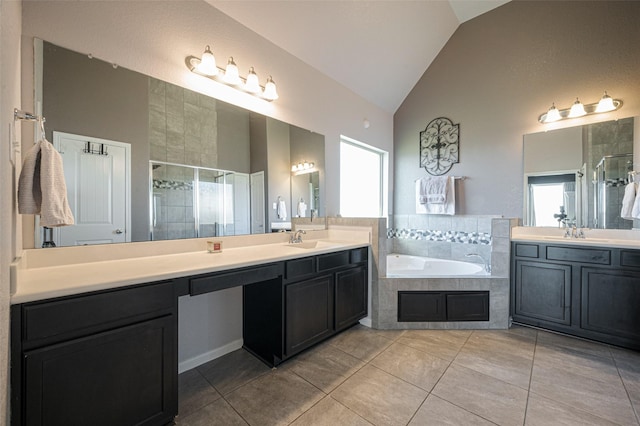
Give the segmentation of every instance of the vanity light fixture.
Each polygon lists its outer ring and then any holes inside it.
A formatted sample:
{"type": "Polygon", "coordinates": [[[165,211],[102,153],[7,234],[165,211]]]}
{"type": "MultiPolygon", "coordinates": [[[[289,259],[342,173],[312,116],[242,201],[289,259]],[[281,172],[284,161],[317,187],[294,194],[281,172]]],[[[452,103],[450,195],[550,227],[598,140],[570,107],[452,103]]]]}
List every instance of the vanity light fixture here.
{"type": "Polygon", "coordinates": [[[598,103],[598,104],[595,111],[596,113],[600,113],[612,111],[617,109],[614,103],[614,100],[608,95],[606,91],[605,91],[603,96],[598,103]]]}
{"type": "Polygon", "coordinates": [[[586,115],[586,112],[584,106],[579,100],[577,97],[576,100],[572,106],[571,107],[569,113],[568,118],[575,118],[580,117],[586,115]]]}
{"type": "Polygon", "coordinates": [[[232,57],[230,57],[224,74],[224,82],[228,84],[236,86],[242,83],[239,75],[239,71],[232,57]]]}
{"type": "Polygon", "coordinates": [[[313,171],[315,164],[312,162],[303,161],[296,164],[293,164],[291,168],[291,172],[294,173],[298,174],[307,173],[313,171]]]}
{"type": "Polygon", "coordinates": [[[624,104],[621,100],[611,98],[605,91],[603,96],[598,103],[586,104],[587,105],[581,103],[577,97],[576,100],[570,108],[560,109],[556,108],[555,103],[552,103],[552,105],[547,112],[540,115],[538,121],[543,124],[558,121],[564,119],[575,118],[593,114],[614,111],[619,109],[624,104]]]}
{"type": "Polygon", "coordinates": [[[190,55],[185,58],[185,63],[190,71],[200,75],[225,84],[265,100],[270,101],[278,99],[277,89],[272,77],[269,76],[264,87],[260,85],[258,77],[253,67],[250,67],[249,72],[246,78],[241,77],[233,57],[229,58],[226,69],[217,67],[215,58],[208,44],[201,58],[190,55]]]}
{"type": "Polygon", "coordinates": [[[555,103],[552,103],[552,105],[548,111],[546,115],[545,123],[546,122],[552,122],[560,120],[562,118],[559,111],[555,105],[555,103]]]}

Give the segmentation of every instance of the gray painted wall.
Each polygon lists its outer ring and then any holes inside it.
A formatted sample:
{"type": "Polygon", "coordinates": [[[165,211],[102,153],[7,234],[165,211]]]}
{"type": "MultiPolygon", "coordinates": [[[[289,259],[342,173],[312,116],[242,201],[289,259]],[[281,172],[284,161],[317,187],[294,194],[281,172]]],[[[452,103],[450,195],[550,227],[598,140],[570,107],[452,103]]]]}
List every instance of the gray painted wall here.
{"type": "Polygon", "coordinates": [[[414,180],[428,174],[419,165],[418,136],[432,119],[442,116],[447,117],[460,124],[460,163],[453,166],[450,174],[469,178],[457,184],[458,212],[462,214],[496,214],[511,217],[522,217],[523,135],[549,129],[640,115],[640,50],[637,45],[640,35],[640,2],[594,1],[521,1],[515,0],[461,25],[394,115],[394,214],[414,214],[414,180]],[[569,107],[577,95],[585,103],[597,102],[605,89],[614,97],[623,99],[625,105],[617,112],[545,125],[538,124],[537,119],[554,101],[560,108],[569,107]]]}
{"type": "MultiPolygon", "coordinates": [[[[315,208],[319,210],[318,215],[324,216],[325,212],[325,208],[324,204],[326,199],[325,168],[325,158],[324,154],[325,140],[324,136],[295,126],[290,126],[290,163],[292,164],[304,161],[314,162],[315,168],[318,172],[319,186],[320,191],[319,198],[319,205],[315,208]]],[[[306,194],[307,188],[295,188],[295,184],[309,179],[295,179],[292,175],[291,186],[291,191],[292,195],[291,204],[292,216],[295,216],[297,211],[297,203],[301,194],[306,194]]],[[[310,200],[305,196],[305,200],[308,206],[310,206],[310,200]]],[[[307,211],[307,218],[311,214],[307,211]]]]}
{"type": "MultiPolygon", "coordinates": [[[[148,125],[148,77],[122,68],[114,69],[111,65],[103,61],[90,59],[86,56],[45,42],[43,46],[44,65],[43,76],[43,114],[46,118],[46,130],[48,140],[53,141],[52,132],[57,131],[123,142],[131,144],[131,181],[132,241],[148,241],[148,172],[149,148],[148,125]]],[[[25,247],[31,247],[33,238],[25,234],[25,247]]]]}

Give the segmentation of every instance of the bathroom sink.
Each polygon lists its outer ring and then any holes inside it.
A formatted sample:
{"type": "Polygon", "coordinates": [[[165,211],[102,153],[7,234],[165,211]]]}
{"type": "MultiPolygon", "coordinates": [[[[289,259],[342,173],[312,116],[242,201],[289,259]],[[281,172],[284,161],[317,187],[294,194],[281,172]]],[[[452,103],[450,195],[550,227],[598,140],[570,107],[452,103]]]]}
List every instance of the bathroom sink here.
{"type": "Polygon", "coordinates": [[[303,241],[305,242],[295,243],[287,243],[286,245],[290,247],[302,249],[309,249],[316,248],[318,245],[319,241],[303,241]]]}
{"type": "Polygon", "coordinates": [[[298,243],[288,243],[284,246],[295,248],[302,249],[315,249],[313,248],[322,249],[326,249],[336,247],[340,245],[330,241],[312,240],[314,241],[305,241],[298,243]]]}

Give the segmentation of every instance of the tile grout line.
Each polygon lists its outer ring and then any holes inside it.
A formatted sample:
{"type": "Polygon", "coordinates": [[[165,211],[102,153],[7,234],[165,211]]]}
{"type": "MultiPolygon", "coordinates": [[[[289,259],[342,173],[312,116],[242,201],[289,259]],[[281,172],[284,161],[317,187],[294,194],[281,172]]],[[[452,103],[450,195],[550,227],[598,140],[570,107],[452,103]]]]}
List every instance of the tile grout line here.
{"type": "MultiPolygon", "coordinates": [[[[469,335],[465,341],[460,347],[460,348],[456,354],[449,363],[445,369],[442,374],[434,385],[431,392],[429,394],[461,409],[468,413],[483,419],[493,424],[498,424],[493,421],[486,418],[476,413],[470,411],[465,408],[460,406],[437,395],[432,392],[436,387],[440,381],[444,376],[460,353],[471,337],[477,330],[473,330],[469,335]]],[[[472,371],[476,370],[468,369],[472,371]]],[[[468,368],[463,366],[462,366],[464,368],[468,368]]],[[[484,374],[483,372],[479,374],[484,374]]]]}
{"type": "Polygon", "coordinates": [[[534,349],[532,358],[531,367],[529,378],[529,384],[527,390],[527,397],[525,405],[523,421],[524,426],[526,424],[527,416],[529,401],[531,394],[531,387],[533,376],[533,371],[535,362],[538,343],[538,338],[539,334],[537,330],[536,331],[535,336],[534,349]]]}
{"type": "Polygon", "coordinates": [[[627,395],[630,404],[636,418],[637,423],[640,425],[640,410],[636,408],[631,398],[631,396],[626,383],[620,372],[620,368],[618,366],[618,362],[616,358],[611,349],[611,346],[609,346],[609,351],[613,360],[616,370],[627,395]]]}

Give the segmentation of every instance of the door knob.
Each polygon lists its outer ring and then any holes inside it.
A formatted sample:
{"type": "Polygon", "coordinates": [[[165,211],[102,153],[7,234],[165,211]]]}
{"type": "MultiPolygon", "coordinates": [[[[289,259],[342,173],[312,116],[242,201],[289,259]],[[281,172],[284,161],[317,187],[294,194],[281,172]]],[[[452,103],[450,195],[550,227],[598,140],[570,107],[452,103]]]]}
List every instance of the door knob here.
{"type": "Polygon", "coordinates": [[[113,232],[116,234],[121,234],[124,232],[120,229],[117,229],[113,232]]]}

